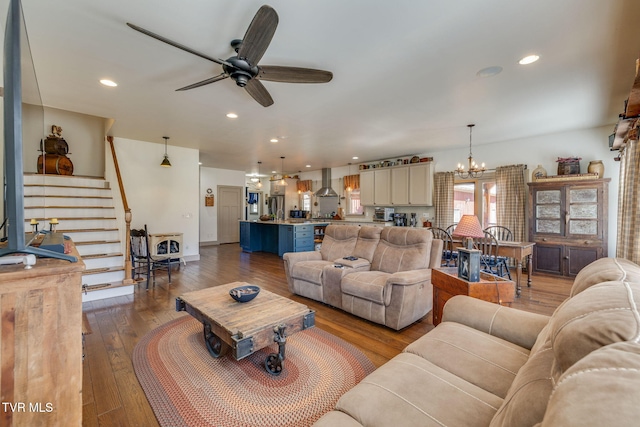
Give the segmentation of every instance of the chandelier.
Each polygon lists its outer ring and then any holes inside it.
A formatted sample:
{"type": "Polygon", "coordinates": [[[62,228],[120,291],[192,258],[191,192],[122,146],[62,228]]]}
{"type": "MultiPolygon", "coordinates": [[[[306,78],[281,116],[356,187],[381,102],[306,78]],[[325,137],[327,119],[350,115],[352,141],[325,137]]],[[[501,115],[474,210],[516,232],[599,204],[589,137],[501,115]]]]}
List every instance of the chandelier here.
{"type": "Polygon", "coordinates": [[[468,124],[469,130],[469,146],[468,169],[466,170],[463,164],[459,163],[455,171],[462,179],[475,178],[481,177],[486,169],[485,167],[485,163],[482,163],[480,167],[474,160],[472,154],[472,129],[476,124],[468,124]]]}

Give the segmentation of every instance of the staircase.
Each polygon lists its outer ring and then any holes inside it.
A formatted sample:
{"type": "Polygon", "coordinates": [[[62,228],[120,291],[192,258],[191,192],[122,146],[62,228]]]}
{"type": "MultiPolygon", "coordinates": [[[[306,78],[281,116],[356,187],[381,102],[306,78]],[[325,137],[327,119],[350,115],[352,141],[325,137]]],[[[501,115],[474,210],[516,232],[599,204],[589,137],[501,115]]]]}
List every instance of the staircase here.
{"type": "Polygon", "coordinates": [[[25,231],[31,232],[30,222],[33,217],[38,221],[40,230],[48,230],[50,218],[57,218],[59,223],[57,230],[72,239],[87,268],[82,277],[83,302],[125,295],[133,293],[133,285],[122,285],[125,277],[123,248],[110,186],[104,179],[98,178],[34,174],[24,174],[25,231]]]}

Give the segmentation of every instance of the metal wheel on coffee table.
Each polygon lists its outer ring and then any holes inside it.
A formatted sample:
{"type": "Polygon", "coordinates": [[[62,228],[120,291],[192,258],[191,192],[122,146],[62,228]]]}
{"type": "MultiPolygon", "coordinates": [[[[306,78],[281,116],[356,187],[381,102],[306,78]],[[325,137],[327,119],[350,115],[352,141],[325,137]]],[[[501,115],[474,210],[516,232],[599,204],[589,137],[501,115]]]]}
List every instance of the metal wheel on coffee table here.
{"type": "Polygon", "coordinates": [[[204,340],[207,348],[209,352],[214,358],[218,358],[226,354],[229,348],[229,346],[217,336],[211,332],[211,328],[209,324],[204,324],[204,340]]]}
{"type": "Polygon", "coordinates": [[[285,348],[286,340],[285,331],[286,325],[278,325],[274,327],[274,334],[275,332],[274,340],[278,345],[279,349],[279,353],[272,353],[266,358],[265,363],[265,367],[268,372],[272,375],[276,376],[280,375],[283,369],[284,362],[285,356],[285,348]]]}

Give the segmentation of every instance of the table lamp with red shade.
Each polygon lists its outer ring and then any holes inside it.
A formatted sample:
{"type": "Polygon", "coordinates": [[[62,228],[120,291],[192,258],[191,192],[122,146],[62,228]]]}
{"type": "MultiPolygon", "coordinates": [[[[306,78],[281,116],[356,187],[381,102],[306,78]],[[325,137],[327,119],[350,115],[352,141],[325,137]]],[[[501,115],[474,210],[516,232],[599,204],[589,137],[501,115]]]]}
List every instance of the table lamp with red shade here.
{"type": "Polygon", "coordinates": [[[465,248],[458,249],[458,277],[471,282],[478,282],[480,269],[480,251],[473,248],[473,238],[484,238],[484,232],[476,215],[463,215],[452,234],[455,237],[462,237],[465,248]]]}

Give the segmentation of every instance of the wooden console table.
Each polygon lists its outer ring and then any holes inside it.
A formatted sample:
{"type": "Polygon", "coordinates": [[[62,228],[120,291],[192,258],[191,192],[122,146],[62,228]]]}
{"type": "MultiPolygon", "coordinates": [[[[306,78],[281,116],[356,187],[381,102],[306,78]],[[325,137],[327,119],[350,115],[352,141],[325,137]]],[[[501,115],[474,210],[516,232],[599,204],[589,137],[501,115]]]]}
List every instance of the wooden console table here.
{"type": "Polygon", "coordinates": [[[2,317],[0,334],[1,392],[3,406],[0,411],[0,426],[26,426],[47,425],[82,426],[82,381],[83,373],[82,350],[82,286],[81,275],[85,267],[73,244],[71,254],[79,258],[74,264],[64,260],[38,258],[32,269],[25,269],[22,264],[0,266],[0,313],[2,317]]]}
{"type": "Polygon", "coordinates": [[[433,323],[436,327],[442,320],[443,309],[446,302],[452,297],[458,295],[466,295],[487,301],[509,306],[515,300],[515,289],[514,282],[504,278],[483,272],[480,272],[480,282],[469,282],[457,276],[457,267],[444,267],[432,269],[433,301],[433,323]]]}

